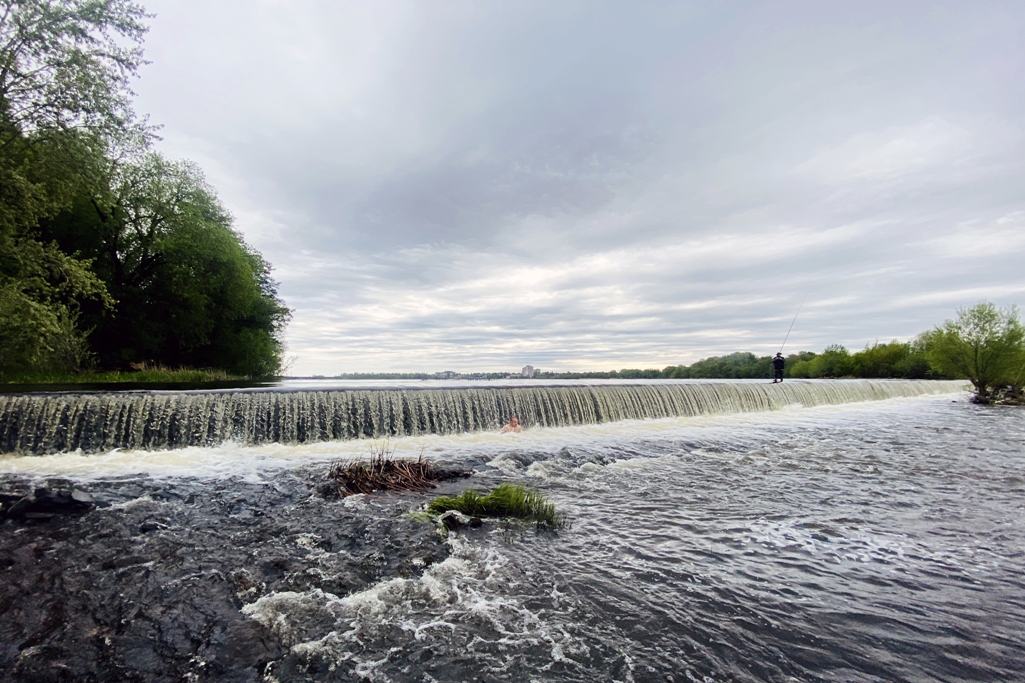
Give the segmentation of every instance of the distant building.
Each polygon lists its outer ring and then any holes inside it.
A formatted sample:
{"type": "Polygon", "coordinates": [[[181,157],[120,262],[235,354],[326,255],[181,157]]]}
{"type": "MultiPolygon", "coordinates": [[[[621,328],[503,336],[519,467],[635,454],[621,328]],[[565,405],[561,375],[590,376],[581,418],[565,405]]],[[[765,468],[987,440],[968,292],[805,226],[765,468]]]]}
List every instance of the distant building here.
{"type": "Polygon", "coordinates": [[[435,378],[440,379],[457,379],[461,378],[460,373],[453,371],[443,371],[435,373],[435,378]]]}
{"type": "Polygon", "coordinates": [[[537,373],[534,367],[530,365],[527,365],[522,368],[521,373],[521,377],[527,378],[531,378],[537,373]]]}

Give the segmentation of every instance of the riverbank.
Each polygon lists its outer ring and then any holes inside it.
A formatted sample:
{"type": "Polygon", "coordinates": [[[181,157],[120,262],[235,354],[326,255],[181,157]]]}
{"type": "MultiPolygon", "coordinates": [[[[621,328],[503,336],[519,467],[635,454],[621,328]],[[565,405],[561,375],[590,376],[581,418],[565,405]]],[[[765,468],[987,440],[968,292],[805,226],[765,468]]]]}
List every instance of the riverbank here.
{"type": "Polygon", "coordinates": [[[135,391],[186,391],[265,387],[277,382],[279,378],[255,378],[233,375],[218,370],[182,368],[147,367],[138,370],[124,371],[68,373],[36,373],[4,377],[0,383],[0,394],[51,393],[89,393],[135,391]]]}
{"type": "Polygon", "coordinates": [[[232,375],[221,370],[208,369],[152,367],[144,367],[137,370],[117,371],[64,373],[56,372],[40,372],[0,377],[0,386],[12,384],[44,385],[110,384],[165,383],[194,383],[240,381],[251,379],[244,376],[232,375]]]}

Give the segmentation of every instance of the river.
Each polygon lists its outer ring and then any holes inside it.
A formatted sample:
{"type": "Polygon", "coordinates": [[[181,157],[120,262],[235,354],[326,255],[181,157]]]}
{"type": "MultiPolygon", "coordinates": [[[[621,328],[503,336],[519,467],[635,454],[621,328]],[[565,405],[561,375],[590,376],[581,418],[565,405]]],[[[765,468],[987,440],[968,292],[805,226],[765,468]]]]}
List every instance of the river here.
{"type": "Polygon", "coordinates": [[[324,500],[315,485],[331,462],[366,453],[367,441],[244,445],[1,458],[0,471],[8,486],[74,482],[108,505],[61,525],[0,526],[0,563],[20,578],[0,591],[0,669],[59,679],[40,651],[80,678],[162,680],[580,681],[1025,681],[1025,411],[974,405],[957,393],[761,412],[535,428],[513,436],[490,433],[408,436],[390,441],[398,456],[427,456],[476,471],[471,480],[444,484],[438,492],[517,481],[542,490],[572,522],[557,533],[495,522],[444,537],[406,515],[427,500],[416,493],[324,500]]]}

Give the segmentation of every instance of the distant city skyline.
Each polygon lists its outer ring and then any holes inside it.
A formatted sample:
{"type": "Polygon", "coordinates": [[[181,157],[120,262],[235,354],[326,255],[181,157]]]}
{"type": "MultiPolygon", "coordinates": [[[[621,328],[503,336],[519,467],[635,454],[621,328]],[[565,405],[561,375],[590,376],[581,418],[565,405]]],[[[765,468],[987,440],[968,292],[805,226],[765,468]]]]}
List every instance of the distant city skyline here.
{"type": "Polygon", "coordinates": [[[199,163],[250,243],[268,259],[294,316],[286,337],[293,375],[537,367],[558,371],[664,367],[737,351],[774,354],[801,302],[805,302],[786,351],[910,338],[980,300],[1025,304],[1025,220],[1025,3],[754,3],[318,2],[158,0],[144,3],[154,12],[135,107],[162,127],[161,152],[199,163]]]}

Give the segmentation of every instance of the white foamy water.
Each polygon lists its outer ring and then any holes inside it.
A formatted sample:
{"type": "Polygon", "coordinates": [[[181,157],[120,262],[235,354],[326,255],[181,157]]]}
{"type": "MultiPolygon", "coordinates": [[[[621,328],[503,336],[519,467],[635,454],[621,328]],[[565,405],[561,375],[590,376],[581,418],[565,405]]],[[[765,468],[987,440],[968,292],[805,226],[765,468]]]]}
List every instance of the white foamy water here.
{"type": "Polygon", "coordinates": [[[515,415],[525,427],[557,427],[645,419],[715,415],[780,410],[792,404],[818,406],[963,391],[964,382],[912,380],[861,380],[796,381],[783,383],[658,381],[639,383],[553,385],[541,382],[531,386],[309,391],[157,392],[75,394],[0,395],[0,452],[35,455],[78,450],[94,454],[115,449],[159,449],[217,445],[231,440],[248,446],[269,443],[312,443],[336,440],[454,434],[495,431],[515,415]]]}
{"type": "Polygon", "coordinates": [[[527,428],[523,432],[502,434],[497,431],[375,439],[344,440],[306,444],[271,443],[258,446],[247,446],[231,441],[214,446],[155,450],[117,449],[104,453],[85,454],[80,451],[38,456],[0,455],[0,473],[36,477],[70,477],[83,480],[142,474],[155,478],[186,476],[201,478],[221,478],[237,476],[256,481],[284,469],[306,466],[320,466],[337,461],[364,458],[383,448],[394,452],[395,457],[414,459],[422,454],[441,463],[459,463],[468,459],[496,459],[491,465],[502,468],[501,455],[506,452],[531,451],[552,453],[566,447],[580,445],[607,445],[637,439],[675,439],[720,430],[740,430],[776,425],[782,429],[804,425],[826,425],[835,420],[846,421],[851,416],[885,415],[895,410],[908,410],[919,404],[966,400],[966,395],[942,394],[806,408],[799,404],[791,404],[775,411],[634,420],[550,428],[527,428]]]}
{"type": "MultiPolygon", "coordinates": [[[[353,675],[372,681],[392,681],[391,676],[382,670],[392,663],[391,656],[409,647],[433,645],[438,634],[472,633],[472,640],[464,645],[471,652],[498,648],[506,651],[548,649],[553,661],[567,661],[565,653],[578,651],[582,646],[558,626],[548,622],[543,614],[535,613],[517,598],[507,597],[510,575],[508,558],[496,548],[482,548],[457,537],[451,538],[452,555],[441,563],[428,567],[420,577],[389,579],[363,591],[340,597],[320,590],[272,593],[244,606],[243,613],[256,620],[278,635],[302,662],[327,661],[329,667],[342,667],[353,675]]],[[[502,666],[488,666],[493,673],[501,672],[502,666]]]]}

